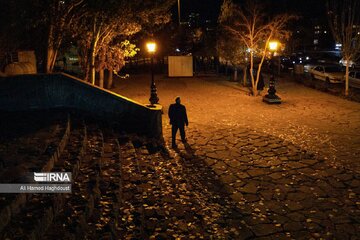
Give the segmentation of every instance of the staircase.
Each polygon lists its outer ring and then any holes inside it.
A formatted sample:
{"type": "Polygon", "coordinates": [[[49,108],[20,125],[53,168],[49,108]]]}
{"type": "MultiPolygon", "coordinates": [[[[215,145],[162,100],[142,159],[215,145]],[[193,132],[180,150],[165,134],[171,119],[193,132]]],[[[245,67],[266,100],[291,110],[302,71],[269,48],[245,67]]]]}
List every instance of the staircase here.
{"type": "MultiPolygon", "coordinates": [[[[116,133],[108,125],[80,114],[63,114],[62,123],[56,122],[46,128],[57,138],[46,145],[46,150],[41,153],[38,161],[27,163],[19,161],[20,166],[27,166],[27,171],[61,171],[72,172],[72,194],[1,194],[0,239],[152,239],[209,239],[210,237],[237,236],[243,225],[240,220],[241,214],[219,185],[215,173],[199,160],[195,165],[186,160],[186,154],[170,150],[161,142],[134,134],[116,133]]],[[[28,139],[34,139],[41,131],[32,134],[28,139]]],[[[1,172],[1,177],[8,169],[7,164],[1,172]]]]}

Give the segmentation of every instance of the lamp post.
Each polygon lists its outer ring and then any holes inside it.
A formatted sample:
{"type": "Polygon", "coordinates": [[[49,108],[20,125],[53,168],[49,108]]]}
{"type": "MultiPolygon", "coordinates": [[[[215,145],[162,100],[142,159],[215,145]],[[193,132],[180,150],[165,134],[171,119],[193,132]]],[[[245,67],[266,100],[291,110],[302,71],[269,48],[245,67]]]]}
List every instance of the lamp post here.
{"type": "Polygon", "coordinates": [[[151,57],[151,80],[150,91],[151,91],[149,100],[151,104],[150,106],[153,106],[159,102],[159,99],[157,95],[157,90],[154,79],[153,61],[153,57],[156,51],[156,43],[152,41],[150,43],[149,41],[146,45],[147,50],[151,57]]]}
{"type": "Polygon", "coordinates": [[[279,46],[279,42],[275,41],[271,41],[270,43],[269,41],[269,49],[271,52],[270,67],[271,65],[271,76],[269,81],[269,85],[268,94],[267,94],[263,97],[263,101],[269,103],[269,104],[273,104],[275,103],[280,104],[281,102],[281,98],[276,95],[275,82],[275,67],[273,61],[274,54],[276,50],[277,50],[279,46]]]}
{"type": "Polygon", "coordinates": [[[179,27],[181,24],[181,9],[180,0],[177,1],[178,9],[178,15],[179,27]]]}

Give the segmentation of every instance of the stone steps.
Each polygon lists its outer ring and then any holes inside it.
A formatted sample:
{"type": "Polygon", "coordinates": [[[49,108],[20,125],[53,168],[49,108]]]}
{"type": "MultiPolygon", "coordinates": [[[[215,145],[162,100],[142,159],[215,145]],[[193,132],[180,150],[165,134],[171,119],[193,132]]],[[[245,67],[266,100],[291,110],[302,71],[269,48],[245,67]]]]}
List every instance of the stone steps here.
{"type": "Polygon", "coordinates": [[[86,151],[82,158],[78,159],[77,164],[71,164],[70,167],[77,168],[76,173],[73,179],[72,190],[72,194],[69,194],[66,199],[62,210],[49,228],[49,230],[45,235],[44,239],[53,239],[60,235],[62,236],[66,236],[71,239],[79,239],[84,237],[91,227],[88,224],[88,220],[93,216],[95,203],[99,197],[99,183],[100,161],[103,154],[103,139],[102,132],[94,126],[86,126],[86,151]]]}
{"type": "MultiPolygon", "coordinates": [[[[83,121],[83,116],[71,116],[72,121],[67,145],[52,166],[48,165],[54,171],[68,171],[73,173],[72,194],[33,194],[25,202],[26,206],[21,212],[14,215],[7,227],[0,237],[15,239],[56,239],[60,237],[66,239],[166,239],[170,238],[195,239],[208,239],[212,237],[216,239],[225,236],[238,236],[230,233],[231,229],[239,230],[241,215],[225,194],[215,174],[211,171],[198,159],[184,149],[177,151],[169,150],[162,143],[146,138],[128,134],[116,134],[107,126],[87,118],[83,121]]],[[[247,236],[252,236],[247,232],[247,236]]]]}
{"type": "Polygon", "coordinates": [[[69,197],[64,205],[62,213],[57,217],[47,233],[44,239],[53,239],[60,235],[65,236],[70,239],[121,239],[117,228],[119,216],[119,204],[121,200],[120,191],[121,182],[120,177],[119,144],[116,136],[108,129],[102,129],[95,124],[87,124],[88,131],[87,152],[81,162],[79,172],[74,181],[73,188],[73,192],[69,197]]]}
{"type": "MultiPolygon", "coordinates": [[[[33,156],[32,160],[26,160],[24,164],[21,164],[24,160],[13,163],[13,166],[2,172],[1,175],[3,179],[2,183],[12,183],[28,181],[26,174],[29,172],[38,171],[43,171],[50,168],[58,159],[58,158],[64,149],[69,137],[70,129],[70,122],[69,117],[62,124],[55,116],[55,122],[50,122],[50,129],[53,131],[50,135],[46,142],[48,144],[44,151],[38,156],[33,156]],[[18,170],[22,168],[22,172],[18,170]]],[[[27,204],[32,202],[32,194],[2,194],[0,201],[1,208],[0,211],[0,234],[8,224],[9,224],[13,217],[20,213],[21,209],[27,204]]],[[[39,132],[36,132],[28,137],[29,140],[35,139],[39,136],[39,132]]],[[[28,122],[27,125],[36,123],[32,122],[28,122]]],[[[17,159],[16,153],[12,157],[17,159]]],[[[23,147],[27,149],[27,146],[23,147]]]]}
{"type": "MultiPolygon", "coordinates": [[[[37,132],[31,133],[27,136],[16,139],[11,139],[9,145],[1,141],[0,145],[5,145],[6,149],[0,152],[1,155],[4,155],[4,166],[7,167],[0,172],[0,181],[4,183],[20,182],[26,173],[32,170],[37,170],[39,171],[43,168],[47,168],[46,164],[56,161],[58,157],[64,148],[67,142],[70,129],[70,121],[69,118],[63,119],[64,123],[59,123],[55,122],[50,126],[45,129],[38,130],[37,132]]],[[[30,125],[34,122],[30,122],[25,125],[30,125]]]]}
{"type": "MultiPolygon", "coordinates": [[[[26,194],[26,200],[22,209],[19,213],[12,215],[11,220],[3,232],[2,236],[5,240],[7,238],[16,239],[42,239],[44,234],[51,224],[53,220],[63,207],[63,205],[67,195],[63,194],[26,194]]],[[[66,133],[69,143],[65,144],[66,140],[62,140],[54,152],[53,156],[42,169],[46,169],[46,171],[70,171],[74,170],[69,168],[69,161],[80,158],[83,153],[84,145],[83,143],[86,138],[86,134],[83,129],[76,129],[77,122],[71,125],[75,128],[70,135],[70,123],[68,120],[68,125],[66,133]]]]}
{"type": "Polygon", "coordinates": [[[103,138],[104,142],[103,147],[103,153],[99,162],[98,187],[98,193],[96,196],[94,204],[94,212],[90,219],[87,222],[89,227],[87,230],[86,235],[90,239],[95,239],[108,238],[119,239],[120,237],[119,233],[116,228],[118,222],[119,214],[120,192],[120,181],[121,177],[120,170],[120,150],[117,138],[110,129],[103,129],[103,138]]]}

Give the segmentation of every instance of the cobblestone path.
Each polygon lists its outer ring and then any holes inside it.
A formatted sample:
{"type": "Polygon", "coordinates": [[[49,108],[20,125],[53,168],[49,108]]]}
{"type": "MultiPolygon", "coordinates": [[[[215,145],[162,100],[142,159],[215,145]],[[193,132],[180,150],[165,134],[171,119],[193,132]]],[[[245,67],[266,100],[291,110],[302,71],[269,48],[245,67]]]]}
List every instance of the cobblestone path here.
{"type": "Polygon", "coordinates": [[[204,168],[209,167],[215,172],[217,180],[225,187],[217,191],[226,191],[237,204],[242,217],[242,223],[250,230],[251,236],[247,231],[237,239],[245,239],[250,238],[263,239],[360,239],[360,174],[342,168],[329,165],[325,160],[310,152],[302,150],[291,143],[285,142],[279,138],[239,127],[231,130],[227,128],[214,130],[207,134],[193,127],[188,129],[189,145],[184,146],[179,143],[180,149],[176,152],[186,159],[188,163],[193,165],[194,174],[200,179],[207,174],[196,166],[204,162],[204,168]]]}

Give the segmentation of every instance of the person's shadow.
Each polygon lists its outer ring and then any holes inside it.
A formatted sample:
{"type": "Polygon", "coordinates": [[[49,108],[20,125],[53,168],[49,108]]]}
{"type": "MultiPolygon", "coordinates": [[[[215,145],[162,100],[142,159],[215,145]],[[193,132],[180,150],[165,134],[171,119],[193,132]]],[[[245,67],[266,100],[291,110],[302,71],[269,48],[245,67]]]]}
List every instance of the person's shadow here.
{"type": "MultiPolygon", "coordinates": [[[[245,215],[236,202],[232,200],[231,196],[233,193],[227,184],[221,180],[219,176],[212,167],[207,164],[205,160],[207,156],[197,155],[195,150],[189,143],[184,143],[184,148],[172,148],[181,158],[178,162],[181,166],[183,176],[191,185],[193,190],[196,191],[203,192],[206,197],[210,199],[212,204],[217,204],[217,206],[222,206],[220,212],[222,212],[215,221],[220,224],[231,222],[232,227],[241,229],[251,236],[252,234],[247,226],[242,223],[245,215]]],[[[231,240],[235,238],[227,238],[231,240]]]]}
{"type": "Polygon", "coordinates": [[[185,149],[188,154],[194,155],[195,152],[190,145],[190,143],[189,145],[186,141],[184,144],[185,149]]]}
{"type": "Polygon", "coordinates": [[[195,157],[196,157],[195,154],[195,150],[186,142],[182,144],[184,144],[185,151],[183,151],[177,147],[173,148],[174,151],[182,157],[187,160],[191,159],[195,157]]]}

